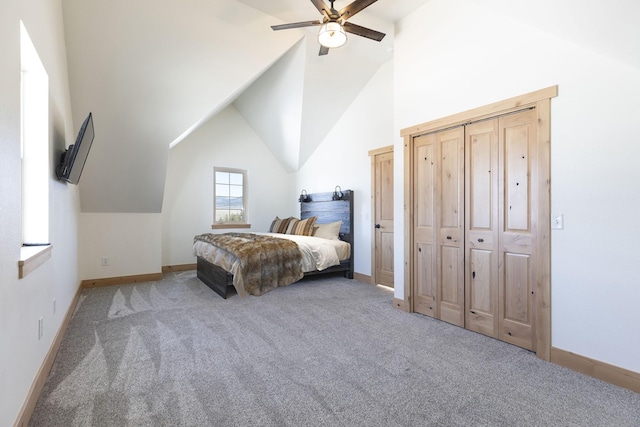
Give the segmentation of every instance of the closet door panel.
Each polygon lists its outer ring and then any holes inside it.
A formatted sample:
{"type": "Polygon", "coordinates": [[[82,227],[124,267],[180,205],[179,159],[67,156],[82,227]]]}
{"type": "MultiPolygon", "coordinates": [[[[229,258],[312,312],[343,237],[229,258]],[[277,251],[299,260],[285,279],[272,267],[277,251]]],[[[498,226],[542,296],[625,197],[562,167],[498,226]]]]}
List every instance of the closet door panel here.
{"type": "Polygon", "coordinates": [[[462,195],[464,178],[464,130],[461,126],[461,128],[439,135],[441,156],[440,171],[441,193],[440,201],[439,205],[440,209],[440,227],[457,231],[462,230],[463,224],[462,220],[464,211],[462,195]]]}
{"type": "Polygon", "coordinates": [[[413,227],[414,241],[413,245],[414,259],[413,277],[414,289],[414,311],[437,318],[437,272],[436,219],[437,141],[433,134],[414,138],[414,177],[413,200],[414,222],[413,227]]]}
{"type": "Polygon", "coordinates": [[[439,319],[464,327],[464,242],[463,238],[464,230],[464,127],[459,127],[436,134],[439,154],[438,177],[436,192],[436,201],[439,207],[437,217],[439,250],[438,255],[440,260],[438,273],[439,293],[439,319]]]}
{"type": "Polygon", "coordinates": [[[492,170],[495,166],[492,161],[492,155],[495,155],[495,146],[496,136],[494,126],[473,126],[468,129],[468,133],[476,131],[467,137],[470,142],[469,156],[470,158],[469,167],[470,181],[469,196],[470,200],[469,219],[471,229],[478,230],[491,230],[493,223],[492,219],[493,215],[492,202],[494,195],[493,193],[492,170]]]}
{"type": "Polygon", "coordinates": [[[462,249],[457,247],[443,246],[441,254],[441,281],[442,287],[440,303],[440,319],[447,322],[455,324],[459,326],[464,326],[464,264],[460,262],[462,249]]]}
{"type": "Polygon", "coordinates": [[[490,336],[494,335],[497,307],[495,307],[495,302],[496,298],[494,288],[492,285],[494,273],[492,270],[492,264],[493,251],[489,250],[471,249],[468,263],[470,264],[471,276],[470,280],[471,284],[469,288],[471,292],[465,296],[468,308],[467,313],[467,328],[490,336]]]}
{"type": "Polygon", "coordinates": [[[501,261],[499,277],[499,338],[503,340],[531,350],[535,350],[535,330],[533,280],[535,268],[536,224],[537,207],[532,195],[539,194],[535,184],[537,180],[537,169],[533,167],[537,162],[536,114],[534,109],[517,113],[499,118],[500,138],[499,142],[503,168],[500,172],[499,189],[500,220],[502,230],[500,236],[500,257],[501,261]]]}
{"type": "Polygon", "coordinates": [[[432,231],[435,226],[435,201],[436,167],[436,148],[434,138],[425,137],[420,137],[415,139],[415,153],[414,157],[415,161],[414,196],[415,204],[415,227],[419,230],[423,230],[432,231]]]}
{"type": "Polygon", "coordinates": [[[427,315],[432,317],[436,317],[436,266],[435,245],[417,243],[415,262],[415,301],[414,310],[419,313],[427,315]]]}
{"type": "Polygon", "coordinates": [[[498,257],[499,253],[498,200],[498,185],[497,181],[499,168],[498,143],[498,120],[494,119],[467,125],[466,130],[466,210],[465,251],[466,256],[465,299],[465,326],[469,329],[494,337],[498,336],[498,257]]]}
{"type": "Polygon", "coordinates": [[[505,161],[504,173],[505,197],[505,230],[530,230],[530,200],[531,196],[530,185],[530,175],[529,124],[522,124],[504,129],[505,139],[504,153],[505,161]]]}
{"type": "Polygon", "coordinates": [[[504,270],[503,309],[504,315],[501,339],[524,348],[532,349],[532,345],[531,338],[533,319],[532,311],[533,307],[533,299],[531,277],[530,256],[521,254],[505,253],[504,260],[504,270]]]}
{"type": "Polygon", "coordinates": [[[529,279],[529,257],[524,255],[505,253],[505,288],[504,292],[505,298],[505,320],[527,324],[531,322],[529,304],[530,300],[531,286],[529,279]]]}

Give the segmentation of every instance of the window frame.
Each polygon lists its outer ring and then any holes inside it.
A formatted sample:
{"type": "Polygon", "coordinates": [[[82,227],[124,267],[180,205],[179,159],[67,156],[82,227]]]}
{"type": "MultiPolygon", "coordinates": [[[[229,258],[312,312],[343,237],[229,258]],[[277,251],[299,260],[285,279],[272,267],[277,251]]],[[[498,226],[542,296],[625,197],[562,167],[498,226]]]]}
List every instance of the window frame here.
{"type": "MultiPolygon", "coordinates": [[[[213,174],[213,222],[211,226],[212,229],[246,228],[252,227],[248,221],[248,214],[247,210],[248,200],[248,174],[246,170],[242,169],[223,167],[214,167],[213,174]],[[218,172],[242,175],[242,203],[243,221],[216,221],[216,214],[217,210],[216,207],[217,193],[216,193],[218,185],[226,185],[224,184],[219,184],[216,178],[218,172]]],[[[228,185],[231,186],[230,182],[228,185]]]]}

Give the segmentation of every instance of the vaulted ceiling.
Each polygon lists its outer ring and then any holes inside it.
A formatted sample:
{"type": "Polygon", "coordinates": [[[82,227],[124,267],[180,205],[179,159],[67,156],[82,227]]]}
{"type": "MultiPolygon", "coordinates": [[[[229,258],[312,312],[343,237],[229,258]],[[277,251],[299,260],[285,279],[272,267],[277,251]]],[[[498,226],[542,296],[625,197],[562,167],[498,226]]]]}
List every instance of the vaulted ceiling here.
{"type": "MultiPolygon", "coordinates": [[[[393,52],[393,23],[428,0],[380,0],[352,18],[351,22],[388,34],[381,43],[350,35],[348,43],[324,56],[318,56],[317,27],[274,32],[270,25],[319,19],[320,15],[310,0],[238,0],[132,1],[63,0],[66,43],[74,122],[78,127],[89,111],[93,112],[96,137],[80,183],[81,206],[84,212],[161,212],[169,147],[179,143],[195,129],[233,103],[288,171],[295,171],[303,164],[381,64],[391,59],[393,52]]],[[[352,2],[336,0],[334,7],[338,10],[352,2]]],[[[75,136],[65,137],[70,144],[75,136]]]]}
{"type": "MultiPolygon", "coordinates": [[[[271,25],[320,19],[320,15],[310,0],[135,0],[62,0],[74,124],[78,127],[89,111],[93,112],[96,137],[80,183],[81,208],[86,212],[161,212],[169,147],[180,143],[194,130],[232,103],[275,155],[286,170],[295,171],[301,167],[380,65],[392,58],[394,42],[394,23],[430,0],[379,0],[352,18],[350,22],[386,33],[381,43],[350,35],[347,45],[318,57],[317,27],[272,32],[271,25]]],[[[613,0],[606,2],[539,0],[535,2],[516,2],[505,0],[481,0],[486,10],[523,23],[522,30],[535,27],[631,66],[640,69],[638,50],[640,2],[633,0],[613,0]]],[[[335,0],[335,8],[340,10],[352,0],[335,0]]],[[[65,135],[66,141],[72,143],[76,135],[65,135]]]]}

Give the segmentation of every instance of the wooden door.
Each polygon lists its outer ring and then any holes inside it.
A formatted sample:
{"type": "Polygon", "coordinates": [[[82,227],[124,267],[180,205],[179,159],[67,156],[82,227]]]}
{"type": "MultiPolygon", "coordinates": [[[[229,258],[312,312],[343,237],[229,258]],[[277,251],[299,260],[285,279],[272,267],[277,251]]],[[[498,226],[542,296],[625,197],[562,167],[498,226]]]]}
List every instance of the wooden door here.
{"type": "Polygon", "coordinates": [[[499,142],[501,177],[498,191],[499,221],[501,225],[499,279],[499,339],[535,351],[536,347],[534,297],[534,273],[536,266],[536,234],[538,211],[537,195],[540,190],[537,188],[538,176],[538,156],[537,117],[535,110],[528,110],[499,118],[499,142]]]}
{"type": "Polygon", "coordinates": [[[421,136],[414,139],[414,195],[413,253],[414,257],[414,310],[419,312],[460,326],[464,325],[464,134],[463,126],[454,129],[421,136]]]}
{"type": "Polygon", "coordinates": [[[413,169],[413,243],[413,261],[412,265],[414,306],[414,311],[433,317],[438,317],[437,302],[437,259],[436,234],[437,230],[436,215],[436,188],[438,155],[436,134],[430,134],[414,138],[413,169]]]}
{"type": "Polygon", "coordinates": [[[441,154],[436,132],[464,125],[468,134],[465,139],[465,229],[460,235],[465,247],[464,274],[465,279],[464,314],[466,327],[535,351],[541,359],[550,360],[551,345],[550,278],[550,181],[549,177],[550,119],[550,100],[557,95],[557,85],[547,88],[407,128],[400,131],[404,141],[404,255],[404,299],[393,303],[398,307],[440,318],[441,312],[440,302],[449,299],[442,296],[441,268],[447,265],[445,250],[457,250],[441,243],[442,236],[451,236],[446,223],[438,222],[443,213],[435,207],[441,202],[442,173],[436,168],[441,154]]]}
{"type": "Polygon", "coordinates": [[[473,124],[466,126],[466,237],[465,255],[467,259],[465,287],[466,328],[470,329],[528,349],[535,350],[534,285],[535,249],[536,239],[534,230],[537,206],[533,195],[537,193],[537,156],[536,115],[533,109],[473,124]]]}
{"type": "Polygon", "coordinates": [[[394,194],[393,190],[394,184],[394,165],[393,146],[386,149],[382,149],[372,154],[373,186],[374,238],[373,268],[374,276],[374,283],[390,287],[394,286],[394,194]]]}
{"type": "Polygon", "coordinates": [[[467,125],[466,130],[466,189],[465,204],[466,242],[465,249],[466,263],[465,294],[466,328],[493,337],[498,337],[498,317],[499,293],[498,288],[499,235],[498,192],[499,168],[498,118],[467,125]]]}
{"type": "Polygon", "coordinates": [[[437,133],[439,154],[437,193],[438,200],[437,225],[438,231],[437,235],[438,281],[439,292],[438,299],[440,319],[464,327],[464,127],[459,127],[450,130],[437,133]]]}

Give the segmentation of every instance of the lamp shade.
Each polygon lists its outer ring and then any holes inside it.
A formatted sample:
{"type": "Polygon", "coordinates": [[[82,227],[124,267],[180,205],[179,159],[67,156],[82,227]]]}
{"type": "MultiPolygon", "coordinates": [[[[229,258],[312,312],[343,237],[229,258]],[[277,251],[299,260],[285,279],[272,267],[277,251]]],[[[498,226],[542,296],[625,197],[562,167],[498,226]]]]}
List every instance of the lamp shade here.
{"type": "Polygon", "coordinates": [[[318,36],[318,40],[321,45],[330,48],[336,48],[341,46],[345,44],[347,40],[346,32],[342,26],[337,22],[325,22],[320,28],[318,36]]]}

